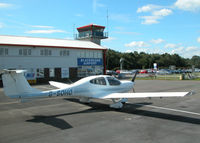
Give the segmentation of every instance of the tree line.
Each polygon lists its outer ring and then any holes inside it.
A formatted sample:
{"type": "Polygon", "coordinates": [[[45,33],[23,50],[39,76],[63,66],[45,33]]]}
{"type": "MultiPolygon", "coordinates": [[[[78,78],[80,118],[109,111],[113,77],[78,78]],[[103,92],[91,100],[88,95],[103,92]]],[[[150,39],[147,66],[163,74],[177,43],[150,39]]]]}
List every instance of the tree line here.
{"type": "Polygon", "coordinates": [[[200,56],[193,56],[191,59],[182,57],[177,54],[170,54],[166,53],[162,54],[148,54],[144,52],[142,52],[138,53],[137,51],[129,53],[124,53],[120,52],[110,49],[107,50],[106,59],[107,69],[110,70],[115,70],[120,69],[120,59],[123,58],[124,60],[123,65],[123,69],[129,70],[134,69],[149,69],[153,68],[153,64],[157,62],[158,68],[169,68],[169,66],[176,66],[176,68],[184,69],[187,68],[192,68],[193,64],[195,67],[196,68],[200,68],[200,56]]]}

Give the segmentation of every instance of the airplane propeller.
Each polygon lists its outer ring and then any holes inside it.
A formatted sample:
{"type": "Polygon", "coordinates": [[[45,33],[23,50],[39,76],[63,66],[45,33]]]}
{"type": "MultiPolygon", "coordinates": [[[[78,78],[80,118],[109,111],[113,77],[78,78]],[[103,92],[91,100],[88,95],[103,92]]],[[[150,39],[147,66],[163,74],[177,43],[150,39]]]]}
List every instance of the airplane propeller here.
{"type": "Polygon", "coordinates": [[[134,82],[138,73],[138,70],[136,70],[135,74],[132,79],[131,81],[134,82]]]}
{"type": "MultiPolygon", "coordinates": [[[[138,70],[136,70],[135,74],[132,79],[131,81],[134,82],[138,73],[138,70]]],[[[135,93],[135,90],[133,86],[133,93],[135,93]]]]}

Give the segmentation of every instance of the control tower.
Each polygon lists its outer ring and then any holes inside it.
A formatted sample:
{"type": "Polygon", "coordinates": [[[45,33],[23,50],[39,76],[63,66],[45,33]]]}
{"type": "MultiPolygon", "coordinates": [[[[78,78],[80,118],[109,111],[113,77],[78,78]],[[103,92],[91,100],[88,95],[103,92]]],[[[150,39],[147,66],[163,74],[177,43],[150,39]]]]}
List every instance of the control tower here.
{"type": "Polygon", "coordinates": [[[82,40],[91,41],[99,45],[101,45],[101,39],[105,39],[108,38],[108,33],[106,32],[104,32],[105,26],[102,26],[94,24],[89,24],[91,25],[88,25],[80,27],[77,28],[78,32],[77,36],[76,34],[76,39],[78,40],[82,40]]]}

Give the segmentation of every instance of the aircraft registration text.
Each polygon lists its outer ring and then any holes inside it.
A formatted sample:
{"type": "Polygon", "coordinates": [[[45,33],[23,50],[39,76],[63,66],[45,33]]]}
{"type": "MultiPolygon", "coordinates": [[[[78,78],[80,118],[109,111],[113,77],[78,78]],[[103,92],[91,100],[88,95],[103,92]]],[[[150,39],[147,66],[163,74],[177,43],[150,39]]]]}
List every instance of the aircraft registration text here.
{"type": "Polygon", "coordinates": [[[50,91],[48,96],[50,97],[53,96],[72,96],[73,94],[72,93],[72,89],[63,89],[65,90],[51,91],[50,91]]]}

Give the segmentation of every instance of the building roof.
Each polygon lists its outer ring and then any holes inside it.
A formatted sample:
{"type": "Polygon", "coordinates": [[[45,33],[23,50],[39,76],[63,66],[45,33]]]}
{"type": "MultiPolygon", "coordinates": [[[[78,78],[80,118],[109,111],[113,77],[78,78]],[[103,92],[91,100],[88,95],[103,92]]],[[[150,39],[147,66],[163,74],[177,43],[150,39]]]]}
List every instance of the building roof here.
{"type": "Polygon", "coordinates": [[[0,35],[0,45],[4,45],[21,46],[31,46],[44,47],[61,48],[66,48],[83,49],[101,50],[106,50],[106,48],[89,41],[71,40],[64,39],[60,39],[42,38],[28,37],[14,36],[10,36],[0,35]]]}
{"type": "Polygon", "coordinates": [[[76,29],[79,31],[91,30],[91,28],[100,29],[105,29],[105,26],[102,26],[94,24],[90,24],[85,26],[79,27],[76,29]]]}

